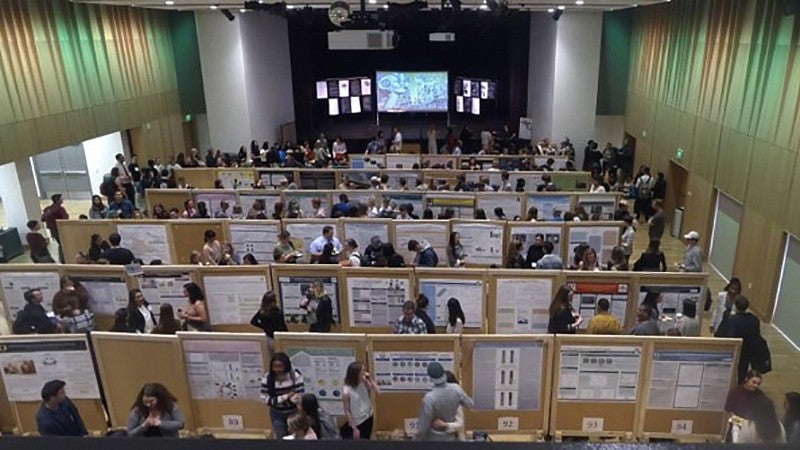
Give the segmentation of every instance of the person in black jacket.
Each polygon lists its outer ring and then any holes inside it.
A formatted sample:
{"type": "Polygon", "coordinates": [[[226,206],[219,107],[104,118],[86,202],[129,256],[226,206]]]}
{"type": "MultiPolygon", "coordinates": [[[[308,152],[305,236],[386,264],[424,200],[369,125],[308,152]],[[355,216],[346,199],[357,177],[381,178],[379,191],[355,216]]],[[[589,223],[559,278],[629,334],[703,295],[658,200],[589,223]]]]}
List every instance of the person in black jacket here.
{"type": "Polygon", "coordinates": [[[12,329],[14,334],[51,334],[56,332],[57,326],[50,319],[41,304],[43,300],[41,289],[35,288],[26,290],[23,295],[26,302],[27,302],[23,310],[19,312],[13,324],[12,329]]]}
{"type": "Polygon", "coordinates": [[[315,281],[307,294],[306,298],[301,302],[300,307],[307,311],[307,319],[309,326],[309,332],[329,333],[334,321],[332,300],[326,292],[322,281],[315,281]]]}
{"type": "Polygon", "coordinates": [[[571,304],[571,300],[573,293],[567,286],[562,285],[559,289],[551,304],[549,309],[550,317],[548,325],[548,333],[571,334],[575,334],[582,320],[575,312],[571,304]]]}
{"type": "Polygon", "coordinates": [[[120,246],[121,242],[121,235],[115,232],[110,235],[108,241],[111,247],[103,253],[102,257],[108,261],[112,265],[124,265],[131,264],[135,258],[134,254],[128,249],[120,246]]]}
{"type": "Polygon", "coordinates": [[[534,238],[534,242],[528,249],[525,261],[525,268],[530,269],[535,268],[534,264],[535,264],[545,255],[544,246],[544,235],[540,233],[537,233],[534,238]]]}
{"type": "Polygon", "coordinates": [[[416,304],[415,315],[419,318],[425,323],[427,334],[435,334],[436,332],[435,324],[430,317],[427,312],[427,308],[429,304],[429,300],[427,296],[420,293],[417,298],[416,304]]]}
{"type": "Polygon", "coordinates": [[[760,336],[760,323],[758,318],[748,311],[749,305],[749,301],[744,295],[738,295],[734,300],[735,314],[730,315],[726,327],[718,333],[721,337],[742,338],[742,344],[738,370],[738,382],[743,382],[755,356],[753,351],[754,343],[760,336]]]}
{"type": "Polygon", "coordinates": [[[274,291],[269,291],[263,295],[260,308],[251,319],[250,324],[264,331],[267,337],[268,344],[270,355],[274,354],[274,332],[288,331],[283,312],[277,304],[277,299],[274,291]]]}
{"type": "Polygon", "coordinates": [[[130,333],[136,333],[149,334],[155,329],[157,322],[154,315],[150,309],[149,305],[140,289],[133,289],[129,291],[128,318],[128,325],[130,333]]]}

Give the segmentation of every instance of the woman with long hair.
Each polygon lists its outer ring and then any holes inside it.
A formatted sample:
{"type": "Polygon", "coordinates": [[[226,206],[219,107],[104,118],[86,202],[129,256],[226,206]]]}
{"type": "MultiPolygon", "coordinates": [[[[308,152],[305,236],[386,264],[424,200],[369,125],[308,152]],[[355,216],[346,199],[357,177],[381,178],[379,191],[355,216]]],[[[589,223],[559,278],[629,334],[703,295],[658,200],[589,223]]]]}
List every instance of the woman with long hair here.
{"type": "Polygon", "coordinates": [[[281,439],[288,434],[288,418],[297,412],[297,405],[300,401],[302,395],[305,391],[303,378],[299,371],[293,369],[289,358],[286,353],[279,352],[274,354],[270,360],[269,370],[262,379],[260,392],[262,400],[268,405],[272,425],[273,435],[276,439],[281,439]]]}
{"type": "Polygon", "coordinates": [[[716,334],[719,329],[722,328],[724,323],[726,323],[734,305],[734,300],[742,291],[742,287],[740,279],[737,277],[732,277],[722,292],[718,293],[718,299],[712,314],[711,324],[709,329],[712,334],[716,334]]]}
{"type": "Polygon", "coordinates": [[[585,271],[599,271],[600,269],[597,254],[595,249],[589,246],[584,253],[578,267],[578,270],[585,271]]]}
{"type": "Polygon", "coordinates": [[[783,423],[787,436],[787,443],[792,444],[800,444],[800,393],[796,392],[788,392],[785,395],[783,408],[785,413],[783,423]]]}
{"type": "Polygon", "coordinates": [[[337,429],[335,419],[320,407],[318,400],[315,394],[311,393],[306,393],[301,397],[300,408],[300,412],[309,418],[313,429],[318,439],[327,440],[331,440],[340,438],[337,429]]]}
{"type": "Polygon", "coordinates": [[[101,235],[96,233],[91,236],[90,241],[90,246],[88,251],[88,255],[89,259],[92,263],[96,263],[103,258],[103,254],[106,250],[110,249],[110,245],[104,240],[101,235]]]}
{"type": "Polygon", "coordinates": [[[307,314],[307,321],[309,325],[309,332],[329,333],[334,322],[333,315],[333,307],[331,297],[326,293],[324,284],[320,279],[313,283],[306,296],[300,303],[300,308],[306,310],[307,314]]]}
{"type": "Polygon", "coordinates": [[[91,199],[91,204],[88,215],[90,219],[105,219],[108,208],[103,202],[102,198],[98,195],[93,195],[91,199]]]}
{"type": "Polygon", "coordinates": [[[52,304],[52,309],[56,316],[64,318],[73,316],[75,311],[82,311],[88,308],[89,295],[85,288],[75,281],[68,275],[62,275],[60,278],[60,290],[53,295],[52,304]]]}
{"type": "Polygon", "coordinates": [[[640,306],[646,306],[650,308],[652,312],[651,315],[652,319],[657,320],[660,316],[658,305],[661,301],[661,293],[653,291],[648,291],[645,296],[645,297],[640,306]]]}
{"type": "Polygon", "coordinates": [[[128,436],[161,437],[177,437],[180,430],[184,428],[185,419],[177,403],[177,398],[164,386],[158,383],[150,383],[144,385],[137,397],[130,414],[127,427],[128,436]]]}
{"type": "Polygon", "coordinates": [[[129,291],[128,316],[128,324],[130,333],[148,334],[152,333],[156,326],[156,319],[149,305],[140,289],[132,289],[129,291]]]}
{"type": "Polygon", "coordinates": [[[760,389],[763,379],[762,374],[754,370],[749,370],[742,383],[738,384],[728,392],[724,409],[724,411],[729,413],[749,420],[753,414],[753,406],[757,398],[764,396],[764,392],[760,389]]]}
{"type": "Polygon", "coordinates": [[[128,308],[120,308],[115,311],[114,318],[114,322],[112,326],[108,331],[111,332],[126,333],[130,332],[128,322],[128,308]]]}
{"type": "Polygon", "coordinates": [[[176,320],[174,310],[172,305],[168,303],[162,303],[159,309],[159,317],[158,324],[153,331],[153,334],[173,335],[180,330],[180,324],[178,320],[176,320]]]}
{"type": "Polygon", "coordinates": [[[262,297],[260,308],[251,319],[250,324],[262,330],[266,334],[269,351],[271,355],[274,354],[274,332],[288,331],[283,312],[277,304],[277,297],[273,291],[268,291],[262,297]]]}
{"type": "Polygon", "coordinates": [[[463,247],[460,241],[460,234],[457,232],[451,232],[448,243],[447,252],[448,267],[462,267],[467,256],[464,252],[463,247]]]}
{"type": "Polygon", "coordinates": [[[774,404],[770,398],[766,396],[762,396],[755,399],[752,406],[752,415],[737,433],[735,427],[732,435],[732,443],[786,443],[786,434],[784,428],[777,415],[775,409],[774,404]]]}
{"type": "Polygon", "coordinates": [[[606,270],[613,271],[628,271],[628,261],[624,254],[624,250],[622,246],[614,246],[611,252],[611,259],[606,264],[606,270]]]}
{"type": "Polygon", "coordinates": [[[323,247],[322,253],[321,253],[316,262],[320,264],[338,264],[338,256],[334,252],[334,245],[328,241],[323,247]]]}
{"type": "Polygon", "coordinates": [[[184,295],[187,299],[189,304],[185,312],[178,309],[179,317],[184,320],[183,327],[186,331],[211,331],[205,300],[204,294],[201,288],[194,282],[184,284],[184,295]]]}
{"type": "Polygon", "coordinates": [[[647,249],[641,254],[639,259],[633,264],[633,271],[663,272],[667,270],[667,265],[664,253],[660,249],[660,239],[650,239],[647,249]]]}
{"type": "Polygon", "coordinates": [[[369,440],[371,436],[373,427],[373,413],[371,395],[377,395],[380,391],[372,379],[363,362],[356,361],[349,364],[344,381],[343,400],[346,423],[339,429],[343,439],[360,439],[369,440]]]}
{"type": "Polygon", "coordinates": [[[446,334],[462,334],[465,322],[465,318],[463,310],[459,301],[455,298],[450,298],[447,303],[448,319],[446,330],[446,334]]]}
{"type": "Polygon", "coordinates": [[[503,267],[509,269],[521,269],[525,268],[525,260],[522,254],[523,242],[517,239],[513,239],[509,245],[504,258],[503,267]]]}
{"type": "Polygon", "coordinates": [[[550,319],[548,325],[548,333],[571,334],[575,334],[582,320],[574,311],[571,302],[573,291],[563,284],[559,289],[550,305],[549,310],[550,319]]]}
{"type": "Polygon", "coordinates": [[[218,265],[222,258],[222,248],[220,243],[217,239],[216,231],[209,229],[204,232],[204,243],[202,251],[202,263],[209,265],[218,265]]]}

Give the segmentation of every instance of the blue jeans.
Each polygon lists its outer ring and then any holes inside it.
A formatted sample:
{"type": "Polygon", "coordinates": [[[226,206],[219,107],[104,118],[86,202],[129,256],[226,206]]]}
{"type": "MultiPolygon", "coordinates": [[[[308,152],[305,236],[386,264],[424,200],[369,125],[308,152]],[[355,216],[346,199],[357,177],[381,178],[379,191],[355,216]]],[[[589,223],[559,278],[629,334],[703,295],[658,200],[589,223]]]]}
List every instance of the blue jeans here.
{"type": "Polygon", "coordinates": [[[287,421],[291,413],[287,413],[277,412],[271,408],[269,410],[271,423],[272,425],[273,437],[276,439],[283,439],[284,436],[288,435],[288,428],[287,421]]]}

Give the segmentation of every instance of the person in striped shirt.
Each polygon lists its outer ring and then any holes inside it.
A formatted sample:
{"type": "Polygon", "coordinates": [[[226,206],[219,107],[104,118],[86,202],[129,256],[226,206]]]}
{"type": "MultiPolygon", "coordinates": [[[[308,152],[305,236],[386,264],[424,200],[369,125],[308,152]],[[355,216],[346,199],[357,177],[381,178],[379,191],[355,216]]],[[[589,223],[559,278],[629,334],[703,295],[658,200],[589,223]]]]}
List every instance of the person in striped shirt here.
{"type": "Polygon", "coordinates": [[[270,361],[270,369],[262,379],[260,392],[262,400],[269,406],[270,417],[272,425],[274,439],[281,439],[288,434],[287,420],[292,414],[296,413],[304,390],[304,381],[300,372],[292,368],[291,363],[287,354],[280,352],[274,354],[270,361]]]}

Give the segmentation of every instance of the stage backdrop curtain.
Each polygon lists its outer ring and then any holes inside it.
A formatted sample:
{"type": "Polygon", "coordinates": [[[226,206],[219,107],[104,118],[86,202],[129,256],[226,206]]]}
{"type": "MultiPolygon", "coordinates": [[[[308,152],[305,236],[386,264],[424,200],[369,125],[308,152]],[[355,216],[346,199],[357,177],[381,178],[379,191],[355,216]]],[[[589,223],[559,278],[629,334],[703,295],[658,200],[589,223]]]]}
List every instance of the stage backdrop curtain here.
{"type": "Polygon", "coordinates": [[[125,7],[73,4],[66,0],[3,0],[0,4],[0,164],[29,155],[110,132],[139,126],[151,120],[157,121],[169,116],[180,117],[180,105],[167,14],[162,11],[125,7]]]}

